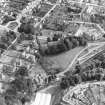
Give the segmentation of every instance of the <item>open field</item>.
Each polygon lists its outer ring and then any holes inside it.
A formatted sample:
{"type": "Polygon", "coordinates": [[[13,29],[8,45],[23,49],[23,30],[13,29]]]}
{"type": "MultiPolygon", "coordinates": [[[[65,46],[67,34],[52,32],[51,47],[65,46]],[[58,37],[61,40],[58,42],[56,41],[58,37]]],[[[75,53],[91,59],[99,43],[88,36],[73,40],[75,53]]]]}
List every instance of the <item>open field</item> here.
{"type": "Polygon", "coordinates": [[[51,56],[47,57],[46,58],[46,59],[51,61],[55,62],[55,64],[59,65],[62,69],[63,67],[63,70],[67,68],[67,67],[72,61],[79,51],[80,52],[83,48],[84,47],[80,47],[73,49],[67,52],[63,53],[62,54],[50,57],[51,56]]]}

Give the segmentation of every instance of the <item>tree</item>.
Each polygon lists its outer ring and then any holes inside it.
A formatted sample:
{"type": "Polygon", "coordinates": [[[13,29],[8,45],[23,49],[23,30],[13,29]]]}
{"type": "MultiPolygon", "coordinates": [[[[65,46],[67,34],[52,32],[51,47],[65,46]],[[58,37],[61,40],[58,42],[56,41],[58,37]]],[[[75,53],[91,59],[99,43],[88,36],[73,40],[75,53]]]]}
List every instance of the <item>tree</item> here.
{"type": "Polygon", "coordinates": [[[69,7],[67,7],[67,12],[72,12],[72,9],[69,7]]]}
{"type": "Polygon", "coordinates": [[[57,34],[54,34],[53,39],[53,41],[57,41],[58,39],[59,38],[57,34]]]}
{"type": "Polygon", "coordinates": [[[84,82],[87,81],[87,77],[84,72],[83,74],[82,72],[81,76],[81,80],[84,82]]]}
{"type": "Polygon", "coordinates": [[[22,105],[25,105],[26,100],[25,100],[24,96],[21,100],[22,105]]]}
{"type": "Polygon", "coordinates": [[[75,83],[74,76],[70,76],[68,80],[69,80],[70,87],[71,86],[75,86],[75,83]]]}
{"type": "Polygon", "coordinates": [[[104,39],[105,38],[105,34],[103,34],[104,39]]]}
{"type": "Polygon", "coordinates": [[[63,105],[61,103],[57,103],[54,105],[63,105]]]}
{"type": "Polygon", "coordinates": [[[93,61],[95,62],[95,66],[96,68],[101,67],[101,61],[97,59],[93,61]]]}
{"type": "Polygon", "coordinates": [[[18,30],[20,33],[24,32],[26,34],[34,34],[34,26],[29,23],[22,23],[20,27],[19,26],[18,30]]]}
{"type": "Polygon", "coordinates": [[[57,48],[59,51],[59,53],[66,51],[67,48],[66,47],[63,42],[64,41],[60,41],[59,43],[58,41],[57,48]]]}
{"type": "Polygon", "coordinates": [[[80,65],[76,65],[75,70],[75,74],[79,74],[80,73],[82,69],[80,65]]]}
{"type": "Polygon", "coordinates": [[[74,44],[70,41],[68,40],[70,39],[66,38],[64,39],[64,43],[68,49],[68,50],[72,49],[73,45],[74,44]]]}
{"type": "Polygon", "coordinates": [[[15,88],[9,87],[4,93],[4,95],[3,93],[6,105],[14,105],[14,103],[18,103],[17,96],[16,98],[17,94],[15,88]]]}
{"type": "Polygon", "coordinates": [[[97,59],[99,60],[102,61],[105,59],[105,56],[102,54],[99,55],[94,58],[97,59]]]}
{"type": "Polygon", "coordinates": [[[90,60],[88,63],[89,64],[88,67],[91,71],[95,66],[95,62],[94,62],[90,60]]]}
{"type": "Polygon", "coordinates": [[[104,77],[103,76],[102,80],[105,80],[105,74],[104,77]]]}
{"type": "Polygon", "coordinates": [[[13,73],[13,67],[9,66],[10,65],[5,65],[4,67],[3,65],[3,70],[2,71],[4,75],[11,76],[13,73]]]}
{"type": "Polygon", "coordinates": [[[103,62],[102,60],[101,66],[104,70],[105,68],[105,59],[103,62]]]}
{"type": "Polygon", "coordinates": [[[0,43],[0,48],[5,49],[7,49],[8,46],[5,44],[1,42],[0,43]]]}
{"type": "Polygon", "coordinates": [[[85,38],[83,37],[78,37],[77,40],[79,41],[79,45],[82,46],[86,46],[87,44],[87,42],[85,38]]]}
{"type": "Polygon", "coordinates": [[[73,48],[77,47],[78,45],[79,47],[79,43],[77,39],[73,38],[72,37],[71,41],[73,44],[73,48]]]}
{"type": "Polygon", "coordinates": [[[20,103],[25,104],[26,101],[30,101],[32,96],[33,96],[33,90],[32,86],[33,88],[32,79],[28,78],[29,74],[28,76],[28,71],[26,67],[24,66],[22,66],[20,67],[16,70],[14,77],[14,81],[13,79],[9,84],[8,82],[8,87],[6,91],[5,92],[5,98],[7,105],[15,105],[15,102],[22,102],[20,103]]]}
{"type": "Polygon", "coordinates": [[[24,86],[23,82],[23,78],[17,78],[10,83],[10,84],[16,91],[21,92],[23,91],[25,87],[24,86]]]}
{"type": "Polygon", "coordinates": [[[101,76],[98,72],[98,75],[96,72],[95,78],[98,82],[99,80],[100,82],[101,76]]]}
{"type": "Polygon", "coordinates": [[[32,89],[32,80],[31,79],[23,78],[23,77],[19,77],[12,81],[9,86],[12,87],[12,91],[14,90],[15,93],[17,93],[15,94],[15,97],[20,100],[22,103],[25,103],[26,101],[30,101],[33,94],[33,89],[32,89]],[[21,95],[21,97],[19,97],[19,94],[21,95]],[[25,96],[24,93],[27,95],[25,96]],[[23,102],[24,99],[24,102],[23,102]],[[18,93],[20,93],[18,94],[18,93]]]}
{"type": "Polygon", "coordinates": [[[10,31],[6,33],[6,35],[8,38],[10,42],[16,39],[16,33],[14,31],[10,31]]]}
{"type": "Polygon", "coordinates": [[[24,66],[20,66],[22,67],[19,67],[17,71],[15,73],[15,77],[22,76],[22,77],[27,76],[28,76],[28,71],[26,67],[24,66]]]}
{"type": "Polygon", "coordinates": [[[86,40],[87,41],[91,41],[92,39],[92,37],[86,33],[84,32],[82,36],[82,38],[86,40]]]}
{"type": "Polygon", "coordinates": [[[74,74],[73,79],[75,84],[78,84],[79,82],[79,76],[75,75],[74,74]]]}
{"type": "Polygon", "coordinates": [[[8,45],[9,46],[10,45],[9,38],[5,36],[2,36],[1,38],[1,42],[2,42],[8,45]]]}
{"type": "Polygon", "coordinates": [[[63,78],[60,84],[61,89],[65,89],[68,88],[69,84],[69,82],[67,78],[63,78]]]}

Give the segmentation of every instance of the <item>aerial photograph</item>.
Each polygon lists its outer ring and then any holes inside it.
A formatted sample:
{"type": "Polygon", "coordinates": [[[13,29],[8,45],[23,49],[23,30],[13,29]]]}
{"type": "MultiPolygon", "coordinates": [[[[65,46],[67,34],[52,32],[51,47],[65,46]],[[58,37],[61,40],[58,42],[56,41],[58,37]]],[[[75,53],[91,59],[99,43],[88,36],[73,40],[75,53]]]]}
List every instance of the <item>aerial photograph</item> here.
{"type": "Polygon", "coordinates": [[[105,105],[105,42],[105,0],[0,0],[0,105],[105,105]]]}

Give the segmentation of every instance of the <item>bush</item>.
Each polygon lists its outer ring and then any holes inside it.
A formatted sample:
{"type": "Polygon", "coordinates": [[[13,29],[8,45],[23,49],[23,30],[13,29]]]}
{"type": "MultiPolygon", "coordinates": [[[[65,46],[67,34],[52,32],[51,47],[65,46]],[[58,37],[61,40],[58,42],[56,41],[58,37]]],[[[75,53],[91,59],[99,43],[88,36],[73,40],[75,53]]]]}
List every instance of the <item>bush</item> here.
{"type": "Polygon", "coordinates": [[[57,45],[57,49],[59,49],[59,52],[63,52],[67,50],[67,49],[63,41],[60,41],[57,45]]]}
{"type": "Polygon", "coordinates": [[[83,33],[82,38],[83,38],[87,41],[92,41],[93,39],[91,36],[85,33],[83,33]]]}
{"type": "Polygon", "coordinates": [[[22,23],[20,27],[19,26],[18,30],[20,33],[24,32],[26,34],[34,34],[34,28],[31,24],[27,23],[22,23]]]}
{"type": "Polygon", "coordinates": [[[9,41],[8,37],[4,36],[1,37],[1,42],[5,43],[8,47],[11,43],[9,41]]]}
{"type": "Polygon", "coordinates": [[[80,65],[76,65],[75,70],[75,74],[79,74],[82,70],[82,69],[80,65]]]}
{"type": "Polygon", "coordinates": [[[69,83],[68,79],[64,78],[63,78],[60,84],[61,89],[65,89],[68,88],[69,84],[69,83]]]}
{"type": "Polygon", "coordinates": [[[79,82],[79,77],[75,75],[73,76],[72,77],[73,82],[74,80],[74,85],[78,84],[79,82]]]}
{"type": "Polygon", "coordinates": [[[105,68],[105,59],[103,62],[102,60],[101,66],[104,70],[105,68]]]}
{"type": "Polygon", "coordinates": [[[77,37],[77,39],[79,42],[79,46],[86,46],[87,44],[87,42],[85,38],[81,37],[77,37]]]}
{"type": "Polygon", "coordinates": [[[69,51],[71,49],[73,48],[73,43],[68,40],[70,39],[66,38],[64,39],[64,43],[69,51]]]}
{"type": "Polygon", "coordinates": [[[88,81],[87,80],[87,78],[84,72],[83,74],[82,72],[81,76],[81,80],[84,82],[88,81]]]}
{"type": "Polygon", "coordinates": [[[16,39],[16,33],[12,31],[9,31],[9,33],[8,31],[6,35],[9,39],[9,41],[12,41],[16,39]]]}
{"type": "Polygon", "coordinates": [[[28,71],[26,67],[24,66],[20,66],[22,67],[19,67],[15,74],[16,77],[20,76],[24,77],[22,76],[28,76],[28,71]]]}
{"type": "Polygon", "coordinates": [[[54,33],[53,41],[58,41],[59,36],[55,34],[54,33]]]}
{"type": "Polygon", "coordinates": [[[4,43],[0,42],[0,48],[5,49],[7,49],[8,45],[4,43]]]}
{"type": "Polygon", "coordinates": [[[95,76],[95,80],[100,81],[101,77],[101,75],[100,74],[96,74],[95,76]]]}

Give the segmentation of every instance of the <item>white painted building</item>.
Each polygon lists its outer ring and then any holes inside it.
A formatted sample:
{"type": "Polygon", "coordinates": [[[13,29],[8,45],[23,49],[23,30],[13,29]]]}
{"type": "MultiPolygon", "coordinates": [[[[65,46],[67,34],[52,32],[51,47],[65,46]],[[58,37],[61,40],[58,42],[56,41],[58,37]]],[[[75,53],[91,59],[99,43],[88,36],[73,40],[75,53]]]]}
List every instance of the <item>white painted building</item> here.
{"type": "Polygon", "coordinates": [[[52,98],[51,94],[47,93],[49,94],[45,93],[38,92],[37,94],[36,92],[36,95],[35,100],[30,104],[33,105],[51,105],[51,96],[52,98]]]}

